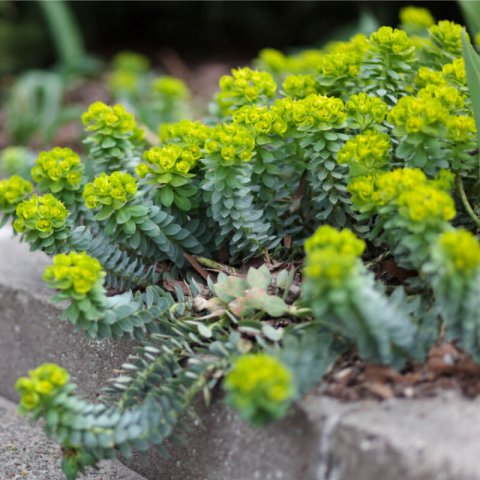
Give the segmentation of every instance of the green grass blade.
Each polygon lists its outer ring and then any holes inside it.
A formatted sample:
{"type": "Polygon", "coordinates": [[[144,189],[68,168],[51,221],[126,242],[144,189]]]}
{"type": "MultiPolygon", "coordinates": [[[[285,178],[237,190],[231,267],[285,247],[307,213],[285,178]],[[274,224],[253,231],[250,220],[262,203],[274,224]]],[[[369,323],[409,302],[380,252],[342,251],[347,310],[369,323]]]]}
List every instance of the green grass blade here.
{"type": "Polygon", "coordinates": [[[60,0],[53,1],[45,0],[37,0],[44,14],[49,25],[52,36],[61,61],[64,65],[69,67],[74,66],[79,62],[79,60],[85,57],[85,53],[79,28],[67,3],[60,0]]]}
{"type": "Polygon", "coordinates": [[[465,64],[467,82],[477,129],[477,143],[480,148],[480,58],[473,47],[467,39],[465,30],[462,33],[462,47],[465,64]]]}
{"type": "Polygon", "coordinates": [[[459,5],[463,14],[464,19],[473,38],[476,34],[480,32],[480,1],[464,0],[458,0],[459,5]]]}

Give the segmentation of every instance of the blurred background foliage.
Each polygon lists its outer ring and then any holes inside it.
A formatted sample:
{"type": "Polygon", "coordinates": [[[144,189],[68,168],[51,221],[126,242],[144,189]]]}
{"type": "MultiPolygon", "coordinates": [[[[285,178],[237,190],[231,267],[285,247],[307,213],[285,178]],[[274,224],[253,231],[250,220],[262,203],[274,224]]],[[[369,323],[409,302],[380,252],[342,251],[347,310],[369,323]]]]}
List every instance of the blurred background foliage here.
{"type": "MultiPolygon", "coordinates": [[[[271,47],[283,50],[318,45],[333,36],[349,36],[358,26],[358,18],[373,19],[381,25],[397,25],[398,12],[407,2],[393,1],[386,2],[368,1],[287,1],[213,2],[167,1],[155,2],[139,1],[121,2],[99,1],[65,2],[76,22],[83,41],[73,38],[77,33],[68,21],[52,22],[44,3],[57,6],[62,2],[0,0],[0,74],[15,73],[28,68],[43,68],[63,58],[62,52],[55,48],[60,28],[71,32],[70,38],[63,37],[74,50],[83,46],[97,57],[107,59],[120,50],[134,50],[147,54],[155,63],[161,63],[162,51],[173,50],[188,64],[216,60],[243,63],[254,57],[261,48],[271,47]]],[[[408,2],[429,8],[437,19],[462,20],[461,11],[455,1],[429,2],[408,2]]]]}
{"type": "MultiPolygon", "coordinates": [[[[38,149],[53,144],[71,146],[72,138],[78,138],[78,118],[87,105],[96,100],[129,102],[130,98],[119,98],[110,87],[112,58],[121,51],[139,52],[147,57],[153,70],[147,75],[168,74],[183,80],[193,95],[193,105],[203,107],[216,89],[218,79],[231,68],[249,64],[261,49],[269,47],[290,53],[303,48],[317,48],[332,39],[346,40],[356,33],[370,34],[382,25],[397,26],[399,9],[409,4],[429,8],[437,20],[448,19],[465,24],[464,18],[480,18],[480,0],[463,5],[464,17],[459,3],[452,1],[433,2],[403,1],[242,1],[238,2],[216,1],[134,1],[0,0],[0,149],[9,145],[23,145],[38,149]]],[[[144,118],[148,125],[155,123],[151,118],[144,118]]]]}

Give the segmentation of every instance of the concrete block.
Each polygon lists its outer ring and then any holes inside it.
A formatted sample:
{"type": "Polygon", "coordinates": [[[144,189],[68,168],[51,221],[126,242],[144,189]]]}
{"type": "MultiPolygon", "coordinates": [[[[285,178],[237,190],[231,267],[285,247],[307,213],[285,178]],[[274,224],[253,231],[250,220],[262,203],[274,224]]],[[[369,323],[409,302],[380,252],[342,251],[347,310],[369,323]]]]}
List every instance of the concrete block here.
{"type": "MultiPolygon", "coordinates": [[[[39,425],[33,425],[25,418],[20,417],[15,414],[16,406],[7,400],[0,397],[0,480],[62,480],[66,479],[60,467],[61,453],[58,444],[47,440],[42,429],[39,425]]],[[[99,470],[89,469],[88,473],[81,478],[84,480],[146,480],[142,476],[130,470],[118,461],[111,462],[101,462],[99,470]]]]}
{"type": "Polygon", "coordinates": [[[53,293],[42,280],[43,269],[52,261],[42,252],[29,252],[28,247],[14,239],[9,228],[5,228],[0,231],[0,395],[12,400],[18,399],[14,387],[17,378],[42,363],[55,362],[69,370],[83,395],[90,399],[97,397],[99,385],[105,385],[107,379],[111,377],[114,369],[120,366],[132,350],[133,343],[114,341],[99,341],[85,337],[82,333],[75,333],[71,324],[59,320],[60,310],[49,302],[49,298],[53,293]]]}
{"type": "Polygon", "coordinates": [[[480,400],[467,400],[454,391],[444,391],[434,398],[410,400],[396,399],[381,403],[375,402],[342,403],[330,398],[310,395],[302,401],[302,407],[307,413],[310,422],[318,427],[318,453],[315,472],[312,478],[316,480],[377,480],[480,480],[480,464],[478,452],[480,447],[480,400]]]}
{"type": "MultiPolygon", "coordinates": [[[[128,462],[129,467],[152,480],[385,480],[480,480],[480,402],[468,400],[448,391],[435,398],[416,400],[394,400],[382,403],[372,402],[344,403],[312,393],[288,412],[287,418],[259,430],[243,423],[234,412],[224,405],[218,394],[210,408],[198,407],[198,424],[185,423],[180,426],[184,441],[180,444],[166,443],[171,457],[165,460],[152,450],[146,462],[138,458],[128,462]]],[[[133,343],[88,340],[80,333],[74,333],[69,324],[58,321],[59,310],[48,302],[49,293],[41,281],[41,274],[48,260],[42,253],[29,253],[3,230],[0,235],[0,395],[17,400],[13,385],[17,377],[43,362],[53,361],[69,369],[79,387],[79,393],[91,399],[95,398],[98,390],[121,364],[133,347],[133,343]]]]}

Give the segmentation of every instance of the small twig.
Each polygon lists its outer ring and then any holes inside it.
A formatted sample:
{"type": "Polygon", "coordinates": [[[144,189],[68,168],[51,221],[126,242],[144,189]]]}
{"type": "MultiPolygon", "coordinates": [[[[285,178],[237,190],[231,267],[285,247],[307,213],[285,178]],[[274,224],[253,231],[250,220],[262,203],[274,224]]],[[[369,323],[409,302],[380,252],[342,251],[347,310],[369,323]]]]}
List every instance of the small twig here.
{"type": "MultiPolygon", "coordinates": [[[[403,289],[407,295],[418,295],[422,294],[426,291],[422,288],[418,288],[403,286],[403,289]]],[[[385,287],[385,291],[389,294],[396,290],[395,289],[401,287],[398,285],[388,285],[385,287]]]]}
{"type": "Polygon", "coordinates": [[[225,265],[208,258],[204,257],[197,256],[193,257],[196,259],[198,263],[216,271],[221,271],[226,273],[230,275],[238,275],[238,273],[236,269],[230,266],[225,265]]]}
{"type": "Polygon", "coordinates": [[[288,212],[292,213],[296,212],[300,207],[300,204],[304,194],[305,188],[305,174],[303,174],[300,180],[300,182],[294,195],[291,200],[291,205],[288,212]]]}
{"type": "Polygon", "coordinates": [[[456,179],[456,184],[459,195],[462,203],[466,211],[471,218],[478,227],[480,227],[480,220],[474,211],[470,204],[466,195],[463,183],[461,176],[457,174],[456,179]]]}
{"type": "Polygon", "coordinates": [[[205,269],[203,269],[196,259],[188,253],[184,252],[184,255],[187,260],[196,271],[207,281],[209,276],[205,269]]]}
{"type": "Polygon", "coordinates": [[[369,262],[365,264],[366,268],[369,269],[374,266],[377,265],[387,258],[391,254],[390,250],[386,250],[386,251],[376,257],[369,262]]]}
{"type": "Polygon", "coordinates": [[[468,200],[466,192],[465,194],[465,189],[463,185],[463,181],[461,176],[457,175],[455,182],[457,185],[458,194],[460,195],[460,199],[465,209],[470,217],[475,223],[480,228],[480,218],[478,218],[468,200]]]}
{"type": "Polygon", "coordinates": [[[156,134],[152,131],[146,125],[140,122],[139,126],[143,131],[145,135],[145,140],[152,146],[156,146],[159,144],[159,140],[156,134]]]}

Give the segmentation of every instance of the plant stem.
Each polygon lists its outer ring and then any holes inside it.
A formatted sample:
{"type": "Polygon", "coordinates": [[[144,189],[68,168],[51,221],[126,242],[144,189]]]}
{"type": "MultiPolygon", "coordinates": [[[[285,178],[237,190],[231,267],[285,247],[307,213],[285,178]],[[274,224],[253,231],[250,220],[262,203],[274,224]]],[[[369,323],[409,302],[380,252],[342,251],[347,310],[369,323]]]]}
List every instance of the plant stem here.
{"type": "Polygon", "coordinates": [[[457,190],[459,194],[461,201],[465,209],[468,214],[473,220],[477,227],[480,227],[480,220],[474,211],[470,204],[466,195],[463,183],[461,176],[458,173],[456,177],[456,182],[457,190]]]}
{"type": "Polygon", "coordinates": [[[141,123],[140,122],[139,126],[144,132],[145,137],[144,137],[147,142],[148,143],[152,146],[156,146],[159,144],[159,140],[156,134],[148,128],[145,124],[141,123]]]}
{"type": "Polygon", "coordinates": [[[215,270],[224,272],[230,275],[237,275],[238,273],[235,268],[228,266],[207,258],[198,256],[194,256],[194,257],[200,264],[212,269],[215,270]]]}
{"type": "Polygon", "coordinates": [[[386,250],[386,251],[382,253],[365,264],[366,268],[369,269],[377,265],[387,258],[391,254],[390,250],[386,250]]]}

